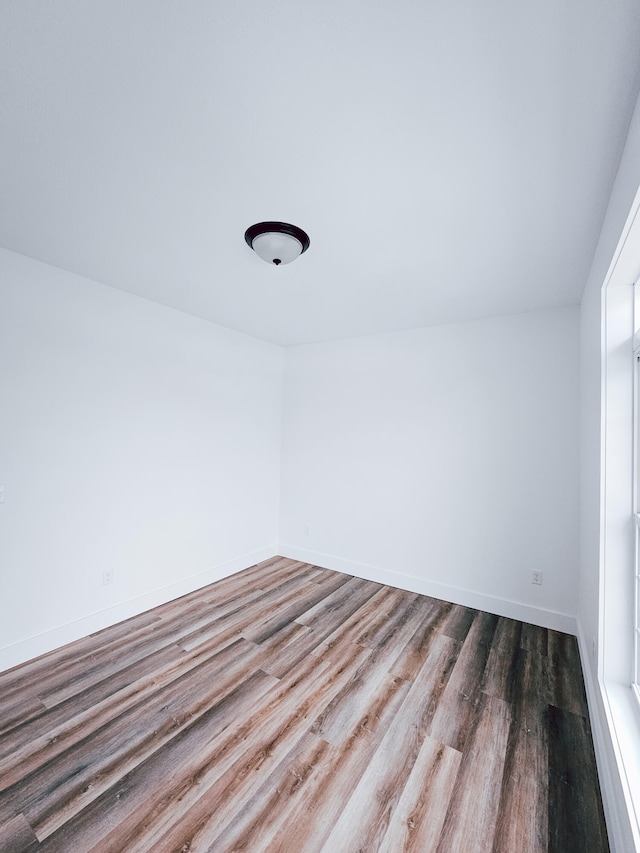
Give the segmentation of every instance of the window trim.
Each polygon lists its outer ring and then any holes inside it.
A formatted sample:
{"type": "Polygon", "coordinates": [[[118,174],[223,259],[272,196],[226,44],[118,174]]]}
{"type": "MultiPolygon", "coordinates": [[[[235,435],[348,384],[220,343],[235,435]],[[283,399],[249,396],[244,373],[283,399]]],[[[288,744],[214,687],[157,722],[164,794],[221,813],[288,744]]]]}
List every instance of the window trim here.
{"type": "Polygon", "coordinates": [[[638,191],[601,291],[601,443],[600,466],[600,561],[597,666],[597,696],[593,695],[593,702],[604,710],[609,745],[605,746],[604,733],[597,720],[598,740],[603,739],[597,751],[611,801],[608,811],[616,837],[622,830],[618,811],[621,795],[624,801],[635,850],[640,851],[640,689],[634,683],[634,651],[632,640],[637,602],[630,601],[636,567],[634,514],[636,505],[634,457],[635,436],[633,418],[635,391],[633,354],[634,348],[634,283],[640,271],[640,189],[638,191]],[[617,781],[612,781],[609,766],[609,748],[615,761],[617,781]]]}
{"type": "Polygon", "coordinates": [[[633,461],[633,503],[634,537],[633,598],[634,603],[632,644],[633,652],[631,683],[636,701],[640,704],[640,330],[640,279],[633,284],[633,326],[634,330],[633,343],[633,445],[632,455],[633,461]]]}

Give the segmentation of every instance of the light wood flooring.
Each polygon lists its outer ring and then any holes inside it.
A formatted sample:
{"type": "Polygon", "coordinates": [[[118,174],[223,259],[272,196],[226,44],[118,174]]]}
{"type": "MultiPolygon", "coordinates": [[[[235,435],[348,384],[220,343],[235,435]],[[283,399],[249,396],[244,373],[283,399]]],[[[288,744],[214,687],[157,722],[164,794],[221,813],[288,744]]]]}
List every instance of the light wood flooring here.
{"type": "Polygon", "coordinates": [[[352,853],[368,851],[433,853],[600,853],[608,848],[577,646],[571,636],[289,560],[275,558],[0,675],[0,852],[29,853],[248,851],[352,853]]]}

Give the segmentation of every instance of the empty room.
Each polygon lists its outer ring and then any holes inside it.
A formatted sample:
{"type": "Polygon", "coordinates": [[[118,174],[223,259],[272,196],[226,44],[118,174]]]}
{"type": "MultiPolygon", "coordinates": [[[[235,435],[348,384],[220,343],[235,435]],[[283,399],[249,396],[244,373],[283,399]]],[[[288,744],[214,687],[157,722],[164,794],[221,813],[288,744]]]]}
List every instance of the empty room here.
{"type": "Polygon", "coordinates": [[[542,0],[538,2],[269,2],[5,0],[0,10],[0,853],[232,853],[404,853],[640,853],[640,283],[640,7],[637,0],[542,0]]]}

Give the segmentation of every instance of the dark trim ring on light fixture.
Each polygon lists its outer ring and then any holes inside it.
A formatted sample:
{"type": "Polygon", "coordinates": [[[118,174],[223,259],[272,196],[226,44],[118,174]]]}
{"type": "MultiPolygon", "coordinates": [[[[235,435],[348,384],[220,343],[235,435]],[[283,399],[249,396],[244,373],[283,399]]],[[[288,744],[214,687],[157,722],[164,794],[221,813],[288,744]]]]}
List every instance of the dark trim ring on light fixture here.
{"type": "Polygon", "coordinates": [[[268,221],[252,225],[245,231],[245,241],[263,260],[276,265],[289,262],[307,250],[310,244],[309,236],[303,230],[292,224],[274,221],[268,221]],[[264,245],[254,247],[254,242],[260,235],[275,235],[273,240],[266,239],[266,247],[263,241],[258,241],[264,245]],[[281,256],[274,256],[265,253],[273,250],[288,249],[289,251],[281,256]],[[283,238],[292,238],[299,244],[299,248],[291,251],[292,247],[287,240],[283,238]],[[276,235],[281,235],[279,240],[276,235]]]}
{"type": "Polygon", "coordinates": [[[273,232],[286,234],[295,238],[302,244],[302,252],[307,250],[310,244],[310,239],[304,231],[296,226],[288,223],[272,221],[254,224],[245,231],[245,240],[250,247],[252,247],[252,242],[258,235],[269,232],[273,232]]]}

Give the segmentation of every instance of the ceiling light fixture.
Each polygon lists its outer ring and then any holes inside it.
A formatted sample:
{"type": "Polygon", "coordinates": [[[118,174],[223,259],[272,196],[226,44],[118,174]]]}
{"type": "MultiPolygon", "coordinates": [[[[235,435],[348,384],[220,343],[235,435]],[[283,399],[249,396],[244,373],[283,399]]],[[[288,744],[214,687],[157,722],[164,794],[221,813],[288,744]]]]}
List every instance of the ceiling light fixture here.
{"type": "Polygon", "coordinates": [[[288,223],[270,221],[258,223],[251,226],[245,231],[245,242],[255,251],[257,255],[265,261],[276,266],[290,263],[307,250],[310,244],[309,236],[301,229],[288,223]]]}

